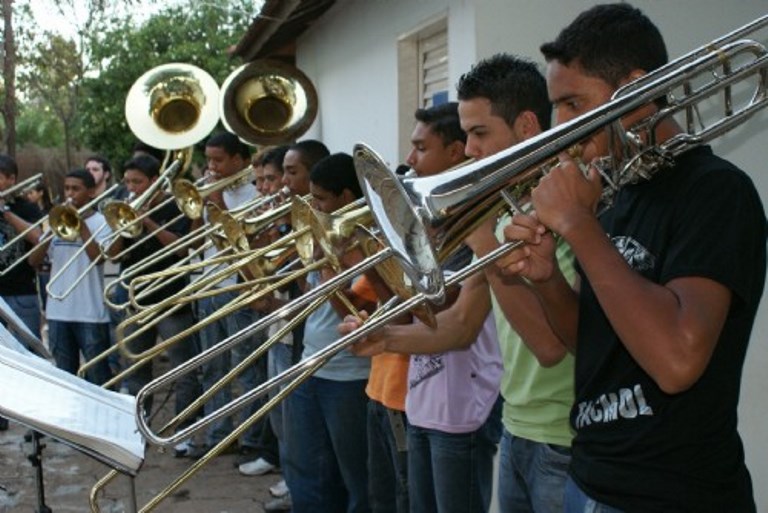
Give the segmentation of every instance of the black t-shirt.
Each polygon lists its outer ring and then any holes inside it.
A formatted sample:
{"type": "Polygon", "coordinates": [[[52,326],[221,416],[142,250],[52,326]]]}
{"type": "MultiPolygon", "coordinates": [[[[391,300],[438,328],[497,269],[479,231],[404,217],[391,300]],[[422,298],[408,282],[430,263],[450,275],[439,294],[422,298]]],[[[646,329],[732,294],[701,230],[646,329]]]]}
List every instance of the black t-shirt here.
{"type": "MultiPolygon", "coordinates": [[[[16,296],[36,294],[35,270],[28,263],[26,259],[2,277],[0,275],[0,296],[16,296]]],[[[7,242],[16,236],[17,232],[10,223],[0,216],[0,270],[4,270],[20,258],[32,248],[31,244],[23,240],[7,247],[7,242]]],[[[20,198],[16,198],[8,203],[11,212],[27,222],[34,222],[42,217],[42,213],[36,205],[20,198]]]]}
{"type": "Polygon", "coordinates": [[[663,284],[680,277],[697,276],[715,280],[732,290],[732,305],[711,360],[701,378],[687,391],[673,395],[665,394],[628,353],[609,323],[583,273],[581,291],[575,376],[576,399],[570,420],[577,433],[573,443],[572,475],[582,488],[595,499],[628,512],[678,512],[747,513],[755,511],[750,477],[744,462],[744,451],[737,429],[737,407],[744,358],[765,279],[766,263],[766,220],[761,201],[749,177],[729,163],[713,155],[707,146],[684,153],[672,168],[662,171],[650,181],[626,187],[619,193],[615,206],[600,218],[605,231],[634,270],[652,282],[663,284]]]}
{"type": "MultiPolygon", "coordinates": [[[[155,235],[148,240],[144,241],[134,248],[121,260],[121,272],[140,261],[158,254],[164,247],[155,235]]],[[[159,302],[182,290],[189,282],[189,276],[185,275],[178,279],[168,282],[168,284],[140,299],[139,304],[147,305],[159,302]]],[[[149,216],[157,225],[164,225],[181,214],[175,202],[170,201],[149,216]]],[[[143,270],[141,274],[148,274],[167,269],[182,258],[177,253],[170,253],[169,255],[143,270]]],[[[164,229],[181,237],[190,231],[191,221],[186,215],[182,217],[164,229]]],[[[143,240],[147,233],[147,228],[136,239],[123,238],[124,250],[143,240]]]]}

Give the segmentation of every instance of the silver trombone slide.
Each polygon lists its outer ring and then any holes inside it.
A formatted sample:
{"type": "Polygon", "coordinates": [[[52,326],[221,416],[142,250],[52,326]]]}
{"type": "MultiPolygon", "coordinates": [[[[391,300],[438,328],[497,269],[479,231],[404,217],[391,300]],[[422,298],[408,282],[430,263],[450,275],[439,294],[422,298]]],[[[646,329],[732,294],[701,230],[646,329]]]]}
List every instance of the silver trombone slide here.
{"type": "MultiPolygon", "coordinates": [[[[340,338],[318,352],[235,399],[223,407],[184,429],[169,437],[164,438],[151,433],[143,418],[138,419],[138,428],[150,443],[162,446],[174,444],[219,419],[234,414],[252,402],[286,386],[289,390],[285,390],[255,413],[248,421],[262,417],[304,379],[313,373],[335,355],[374,331],[382,327],[393,319],[430,300],[428,294],[418,293],[404,301],[396,295],[390,299],[359,328],[353,332],[340,338]]],[[[523,244],[519,241],[513,241],[501,245],[500,247],[446,278],[446,286],[458,284],[507,253],[523,244]]],[[[361,267],[368,268],[393,255],[392,251],[387,248],[357,266],[351,268],[326,283],[327,287],[320,287],[316,290],[332,288],[360,272],[364,272],[361,267]],[[375,263],[369,262],[375,259],[375,263]]],[[[222,341],[211,349],[217,349],[221,346],[228,348],[262,326],[262,322],[268,324],[274,321],[274,317],[285,317],[289,314],[278,310],[269,316],[222,341]]],[[[284,306],[289,307],[291,312],[298,307],[292,303],[301,301],[302,305],[318,298],[304,298],[313,291],[284,306]]],[[[154,390],[153,381],[137,393],[137,406],[143,403],[145,389],[154,390]]],[[[182,369],[174,377],[187,373],[190,369],[182,369]]]]}
{"type": "MultiPolygon", "coordinates": [[[[221,353],[229,350],[253,334],[267,327],[274,322],[288,317],[294,312],[305,307],[327,293],[327,289],[336,289],[353,278],[377,265],[394,254],[388,247],[375,255],[358,264],[343,271],[324,283],[324,287],[318,287],[309,291],[251,325],[230,336],[167,373],[155,379],[143,387],[137,395],[137,404],[141,403],[146,397],[180,376],[192,372],[203,363],[221,353]]],[[[172,445],[186,438],[199,429],[209,424],[214,420],[231,414],[231,412],[218,412],[181,430],[170,437],[163,438],[152,432],[146,421],[142,416],[141,407],[137,407],[137,423],[148,442],[156,445],[165,446],[172,445]]],[[[253,389],[259,393],[252,400],[264,395],[263,386],[253,389]]],[[[243,407],[245,404],[238,404],[238,409],[243,407]]],[[[246,394],[251,397],[252,390],[246,394]]],[[[263,384],[274,382],[271,380],[263,384]]]]}

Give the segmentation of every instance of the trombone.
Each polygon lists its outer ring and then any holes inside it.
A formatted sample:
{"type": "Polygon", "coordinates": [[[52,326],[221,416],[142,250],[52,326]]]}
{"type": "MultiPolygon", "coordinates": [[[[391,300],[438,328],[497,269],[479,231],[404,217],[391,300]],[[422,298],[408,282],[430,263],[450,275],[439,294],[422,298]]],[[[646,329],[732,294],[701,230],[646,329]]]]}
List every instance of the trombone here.
{"type": "MultiPolygon", "coordinates": [[[[187,247],[203,237],[210,237],[203,247],[197,249],[187,260],[207,249],[213,244],[220,245],[216,259],[230,252],[229,257],[221,261],[225,263],[238,257],[231,254],[235,246],[231,244],[221,244],[219,239],[227,239],[226,235],[221,237],[222,224],[217,222],[221,217],[214,218],[210,213],[214,210],[220,211],[219,207],[214,207],[209,202],[206,206],[209,212],[209,219],[212,223],[202,226],[174,244],[168,246],[156,255],[136,268],[125,271],[120,278],[123,282],[137,275],[139,271],[164,258],[170,251],[177,252],[183,247],[187,247]]],[[[246,235],[251,235],[267,228],[277,219],[287,214],[292,206],[290,202],[284,203],[277,207],[251,218],[244,217],[250,212],[284,197],[285,193],[281,191],[272,195],[256,199],[238,208],[229,210],[228,214],[235,220],[240,222],[246,235]]],[[[132,301],[135,308],[143,308],[137,302],[140,296],[134,295],[135,288],[140,284],[177,276],[182,273],[194,272],[198,269],[209,267],[212,262],[208,259],[189,266],[175,266],[164,271],[148,274],[137,280],[127,287],[136,301],[132,301]]],[[[225,225],[232,234],[235,228],[230,222],[225,225]]],[[[240,242],[237,246],[244,252],[248,249],[240,242]]],[[[151,287],[161,286],[159,282],[151,287]]]]}
{"type": "Polygon", "coordinates": [[[19,182],[5,190],[0,191],[0,200],[6,200],[19,194],[23,193],[28,189],[30,189],[35,186],[43,179],[43,173],[39,173],[19,182]]]}
{"type": "MultiPolygon", "coordinates": [[[[371,268],[390,256],[391,252],[385,250],[351,269],[342,271],[326,283],[332,293],[325,292],[326,287],[312,290],[264,317],[252,325],[233,335],[168,373],[155,379],[143,388],[137,397],[153,393],[158,389],[166,386],[180,376],[190,372],[203,363],[230,349],[255,332],[261,331],[277,320],[289,318],[295,323],[301,320],[292,314],[299,309],[303,309],[301,316],[306,315],[317,306],[330,299],[330,295],[336,294],[340,286],[347,284],[350,278],[359,272],[371,268]]],[[[368,222],[368,208],[359,209],[362,201],[358,200],[331,215],[320,214],[316,220],[307,220],[306,225],[296,231],[308,236],[304,247],[299,252],[311,257],[314,253],[310,235],[314,231],[324,242],[319,245],[325,252],[330,246],[334,246],[332,251],[337,254],[350,246],[350,241],[357,241],[359,222],[368,222]],[[320,232],[322,226],[328,229],[338,230],[338,233],[320,232]]],[[[271,341],[267,341],[244,362],[233,369],[214,387],[206,392],[200,400],[172,419],[162,431],[177,424],[237,375],[244,368],[268,349],[271,341]]],[[[168,445],[187,437],[217,419],[233,413],[226,407],[185,428],[170,438],[153,437],[152,441],[162,445],[168,445]]],[[[297,278],[298,273],[294,273],[262,290],[260,294],[269,293],[297,278]]],[[[309,264],[301,273],[305,274],[335,261],[331,258],[324,258],[309,264]]],[[[290,323],[272,338],[272,343],[293,327],[290,323]]],[[[249,402],[240,403],[238,398],[236,411],[249,402]]],[[[346,300],[346,304],[354,313],[354,307],[346,300]]],[[[249,303],[255,299],[248,298],[249,303]]],[[[250,392],[245,395],[251,397],[250,392]]]]}
{"type": "Polygon", "coordinates": [[[75,209],[66,203],[52,208],[48,215],[41,218],[15,237],[8,244],[12,243],[24,237],[29,233],[48,222],[50,230],[43,234],[32,248],[0,272],[1,277],[23,262],[43,244],[47,243],[55,234],[66,240],[76,240],[79,234],[79,228],[82,214],[91,208],[95,208],[102,200],[112,194],[118,184],[114,184],[98,196],[79,209],[75,209]]]}
{"type": "Polygon", "coordinates": [[[250,178],[253,172],[253,168],[249,165],[231,176],[226,177],[204,186],[198,187],[187,179],[178,179],[173,182],[172,187],[172,194],[176,199],[179,209],[192,219],[198,219],[202,217],[204,205],[204,199],[212,193],[217,192],[230,187],[236,187],[244,183],[250,182],[250,178]]]}
{"type": "MultiPolygon", "coordinates": [[[[0,201],[5,201],[16,196],[37,185],[42,180],[43,174],[39,173],[22,181],[3,191],[0,191],[0,201]]],[[[48,217],[44,215],[42,218],[32,223],[3,245],[0,249],[1,252],[20,241],[25,239],[30,233],[39,228],[47,221],[48,217]]],[[[7,270],[0,272],[1,277],[7,270]]]]}

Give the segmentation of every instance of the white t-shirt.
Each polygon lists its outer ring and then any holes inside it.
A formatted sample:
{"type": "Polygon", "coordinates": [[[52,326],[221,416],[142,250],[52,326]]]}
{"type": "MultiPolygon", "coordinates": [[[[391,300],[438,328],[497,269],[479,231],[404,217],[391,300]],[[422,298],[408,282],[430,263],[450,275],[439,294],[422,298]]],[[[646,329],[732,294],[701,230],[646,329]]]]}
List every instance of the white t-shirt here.
{"type": "MultiPolygon", "coordinates": [[[[102,262],[88,270],[85,276],[70,293],[62,299],[57,299],[49,293],[45,317],[49,320],[96,323],[108,323],[110,319],[108,310],[103,298],[104,283],[102,262]]],[[[54,236],[47,252],[51,263],[51,277],[55,276],[58,272],[83,245],[81,237],[71,242],[54,236]]],[[[61,276],[49,286],[53,295],[62,295],[92,263],[85,251],[81,251],[73,263],[66,268],[61,276]]],[[[102,213],[96,212],[85,219],[85,223],[99,245],[112,233],[102,213]]]]}

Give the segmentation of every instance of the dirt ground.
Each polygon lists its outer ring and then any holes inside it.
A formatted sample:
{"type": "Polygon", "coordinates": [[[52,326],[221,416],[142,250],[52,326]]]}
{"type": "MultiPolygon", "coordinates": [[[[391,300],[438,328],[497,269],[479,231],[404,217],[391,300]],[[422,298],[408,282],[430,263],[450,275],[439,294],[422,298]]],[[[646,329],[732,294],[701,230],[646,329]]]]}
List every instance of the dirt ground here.
{"type": "MultiPolygon", "coordinates": [[[[214,459],[155,508],[157,512],[215,513],[262,512],[263,504],[271,499],[267,488],[281,479],[279,473],[257,477],[241,476],[233,465],[237,455],[222,455],[214,459]]],[[[94,484],[110,470],[107,466],[55,440],[44,438],[42,452],[45,504],[53,513],[76,512],[90,512],[89,495],[94,484]]],[[[25,427],[11,421],[9,431],[0,432],[0,513],[23,512],[39,512],[36,482],[37,471],[28,458],[33,445],[24,441],[25,427]]],[[[182,458],[175,458],[172,451],[162,452],[158,447],[148,447],[144,464],[135,480],[137,503],[139,509],[187,468],[193,460],[182,458]]],[[[98,502],[101,513],[130,513],[129,479],[120,474],[117,479],[105,488],[98,502]]]]}

